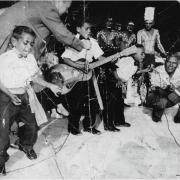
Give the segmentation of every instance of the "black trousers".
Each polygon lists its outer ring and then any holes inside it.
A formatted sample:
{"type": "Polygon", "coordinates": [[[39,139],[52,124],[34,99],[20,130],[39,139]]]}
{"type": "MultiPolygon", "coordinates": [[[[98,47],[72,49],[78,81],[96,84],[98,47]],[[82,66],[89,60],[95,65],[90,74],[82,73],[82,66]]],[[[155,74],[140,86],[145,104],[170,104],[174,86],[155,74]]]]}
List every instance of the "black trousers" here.
{"type": "Polygon", "coordinates": [[[99,84],[99,85],[102,98],[104,107],[104,109],[102,113],[103,117],[104,126],[112,126],[115,124],[123,124],[125,123],[124,110],[124,100],[122,97],[122,90],[121,88],[117,88],[115,82],[112,82],[107,80],[103,82],[105,83],[99,84]]]}
{"type": "Polygon", "coordinates": [[[98,112],[99,107],[95,93],[93,83],[91,78],[91,80],[82,82],[78,82],[68,94],[66,95],[69,108],[69,117],[68,130],[71,131],[75,130],[79,130],[79,126],[80,118],[83,114],[85,117],[83,120],[83,125],[84,129],[95,127],[96,115],[98,112]]]}
{"type": "MultiPolygon", "coordinates": [[[[175,94],[173,92],[169,92],[165,90],[153,90],[155,91],[151,91],[148,96],[147,100],[147,104],[148,106],[153,108],[153,116],[156,118],[161,119],[161,118],[163,114],[165,109],[173,106],[180,102],[180,97],[179,97],[176,95],[175,98],[174,96],[175,94]],[[171,96],[173,96],[174,98],[172,99],[171,96]]],[[[180,109],[179,109],[177,114],[179,115],[180,118],[180,109]]]]}
{"type": "Polygon", "coordinates": [[[31,111],[29,104],[29,100],[27,93],[22,95],[16,95],[21,99],[22,103],[22,104],[17,106],[12,103],[9,97],[5,94],[1,92],[0,93],[0,166],[4,165],[8,148],[9,148],[10,141],[9,138],[10,128],[12,124],[15,119],[14,117],[18,118],[18,120],[23,122],[25,124],[19,128],[18,133],[20,144],[24,147],[28,149],[31,149],[35,143],[37,139],[37,132],[38,130],[36,121],[35,116],[31,111]]]}

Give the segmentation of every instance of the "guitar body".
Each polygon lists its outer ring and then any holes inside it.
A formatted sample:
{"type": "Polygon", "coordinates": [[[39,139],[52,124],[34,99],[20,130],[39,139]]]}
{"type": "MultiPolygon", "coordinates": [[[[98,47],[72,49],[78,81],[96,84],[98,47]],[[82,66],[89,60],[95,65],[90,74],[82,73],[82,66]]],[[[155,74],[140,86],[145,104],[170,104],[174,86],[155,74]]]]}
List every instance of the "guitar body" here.
{"type": "MultiPolygon", "coordinates": [[[[76,69],[65,64],[58,64],[52,67],[54,68],[50,71],[50,76],[54,77],[52,78],[51,78],[50,82],[59,86],[62,88],[62,93],[63,95],[68,93],[74,87],[77,82],[84,81],[88,81],[92,76],[92,69],[93,69],[109,62],[119,57],[119,53],[114,54],[106,58],[96,62],[92,63],[89,64],[89,70],[90,70],[87,74],[82,72],[82,71],[76,69]]],[[[33,87],[36,93],[37,93],[43,90],[45,87],[42,86],[37,84],[33,84],[33,87]]],[[[85,62],[77,61],[77,63],[82,64],[86,63],[85,62]]]]}
{"type": "MultiPolygon", "coordinates": [[[[53,78],[51,82],[52,83],[57,85],[61,87],[62,89],[62,95],[66,94],[71,91],[71,90],[75,85],[77,83],[81,81],[88,81],[92,76],[92,71],[86,74],[81,71],[69,66],[65,64],[58,64],[54,66],[50,73],[53,74],[53,78]]],[[[36,84],[34,84],[33,87],[36,93],[37,93],[43,90],[44,88],[43,86],[36,84]]]]}
{"type": "Polygon", "coordinates": [[[87,80],[91,79],[92,75],[92,71],[90,71],[90,72],[86,74],[81,71],[69,66],[65,64],[57,64],[59,65],[55,65],[52,71],[52,73],[56,72],[60,73],[61,77],[61,81],[63,86],[62,87],[62,94],[67,94],[75,85],[77,83],[81,81],[89,81],[87,80]]]}

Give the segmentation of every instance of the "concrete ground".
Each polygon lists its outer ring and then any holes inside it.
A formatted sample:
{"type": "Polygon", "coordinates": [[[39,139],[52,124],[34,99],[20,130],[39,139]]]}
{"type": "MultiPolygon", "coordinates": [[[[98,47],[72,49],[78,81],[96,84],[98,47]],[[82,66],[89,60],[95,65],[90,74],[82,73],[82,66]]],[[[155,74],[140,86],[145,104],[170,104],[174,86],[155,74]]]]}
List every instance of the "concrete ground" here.
{"type": "Polygon", "coordinates": [[[7,175],[0,177],[1,180],[8,179],[69,179],[92,179],[96,180],[107,179],[152,179],[156,178],[161,179],[180,179],[180,124],[175,124],[173,121],[173,117],[177,111],[177,107],[168,109],[162,119],[162,122],[156,123],[151,120],[151,110],[143,107],[130,107],[125,110],[126,121],[133,125],[129,128],[122,127],[120,132],[112,132],[104,131],[101,123],[98,129],[102,131],[102,135],[94,135],[83,132],[83,135],[79,136],[70,135],[67,131],[67,119],[54,119],[39,132],[40,133],[35,149],[38,155],[38,159],[32,161],[27,158],[24,153],[18,150],[10,148],[8,152],[11,155],[9,161],[6,163],[7,175]]]}

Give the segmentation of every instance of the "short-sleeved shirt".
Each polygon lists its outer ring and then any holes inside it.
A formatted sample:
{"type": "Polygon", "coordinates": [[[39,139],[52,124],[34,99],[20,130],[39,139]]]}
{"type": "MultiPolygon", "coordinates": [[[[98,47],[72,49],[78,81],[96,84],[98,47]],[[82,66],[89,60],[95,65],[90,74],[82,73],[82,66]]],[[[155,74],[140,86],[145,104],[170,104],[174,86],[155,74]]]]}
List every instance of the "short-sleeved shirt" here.
{"type": "Polygon", "coordinates": [[[0,56],[0,81],[3,83],[5,87],[9,89],[14,88],[22,88],[26,87],[29,82],[31,81],[31,77],[40,71],[40,70],[37,65],[37,63],[34,57],[34,55],[30,54],[25,58],[23,57],[19,58],[18,55],[17,51],[16,49],[12,49],[1,55],[0,56]]]}
{"type": "MultiPolygon", "coordinates": [[[[64,52],[61,56],[63,58],[69,58],[73,61],[77,61],[82,58],[87,60],[88,62],[92,62],[94,57],[95,59],[99,58],[101,55],[105,54],[104,53],[100,47],[97,42],[94,38],[90,38],[91,46],[92,47],[88,50],[83,49],[83,50],[79,52],[76,50],[72,48],[68,47],[66,48],[64,52]]],[[[76,36],[78,39],[80,35],[78,34],[76,36]]]]}

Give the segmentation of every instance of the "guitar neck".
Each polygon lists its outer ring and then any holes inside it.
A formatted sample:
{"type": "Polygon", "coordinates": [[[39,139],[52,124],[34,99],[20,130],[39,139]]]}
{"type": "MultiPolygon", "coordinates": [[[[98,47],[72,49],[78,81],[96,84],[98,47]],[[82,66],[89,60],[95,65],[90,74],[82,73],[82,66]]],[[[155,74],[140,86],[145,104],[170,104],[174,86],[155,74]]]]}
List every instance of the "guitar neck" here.
{"type": "Polygon", "coordinates": [[[98,62],[91,63],[89,66],[90,69],[93,69],[107,63],[111,61],[113,60],[111,59],[118,58],[119,57],[119,53],[117,53],[113,55],[106,58],[102,60],[96,61],[98,62]]]}

